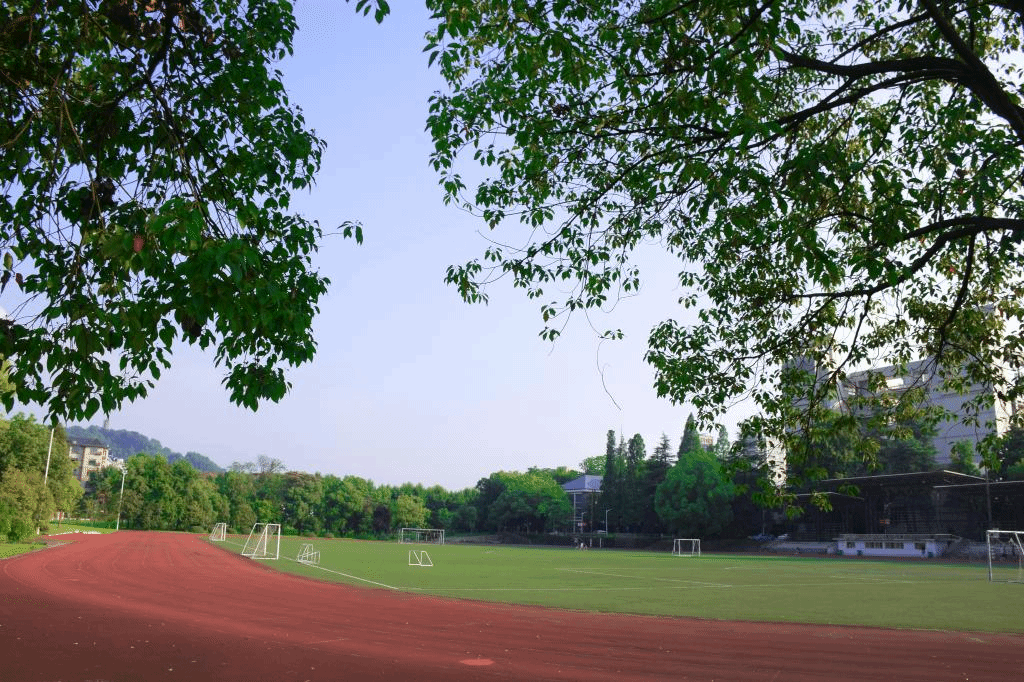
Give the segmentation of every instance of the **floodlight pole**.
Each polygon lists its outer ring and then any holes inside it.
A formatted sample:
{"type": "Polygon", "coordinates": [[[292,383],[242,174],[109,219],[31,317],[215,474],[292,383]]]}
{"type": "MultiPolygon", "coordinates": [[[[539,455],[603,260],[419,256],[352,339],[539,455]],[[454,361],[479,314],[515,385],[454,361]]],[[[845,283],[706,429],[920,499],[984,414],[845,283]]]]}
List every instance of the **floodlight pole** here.
{"type": "Polygon", "coordinates": [[[608,512],[612,510],[611,508],[605,510],[605,528],[606,534],[609,530],[608,523],[608,512]]]}
{"type": "MultiPolygon", "coordinates": [[[[989,469],[986,465],[985,474],[986,501],[987,505],[988,526],[989,530],[993,528],[992,519],[991,494],[990,489],[990,480],[989,469]]],[[[991,566],[990,571],[991,573],[991,566]]]]}
{"type": "Polygon", "coordinates": [[[123,491],[124,487],[126,470],[126,466],[122,466],[122,479],[119,500],[117,522],[115,530],[119,530],[120,518],[121,512],[121,508],[123,501],[123,491]]]}
{"type": "Polygon", "coordinates": [[[48,451],[46,465],[44,475],[44,486],[46,485],[48,478],[48,471],[50,464],[54,434],[54,427],[51,427],[51,433],[49,441],[48,451]]]}
{"type": "MultiPolygon", "coordinates": [[[[51,427],[51,435],[50,435],[48,451],[46,465],[44,473],[44,490],[47,484],[48,476],[48,471],[50,463],[50,456],[52,451],[52,447],[54,431],[54,427],[51,427]]],[[[40,533],[40,528],[41,527],[37,526],[37,535],[41,534],[40,533]]]]}

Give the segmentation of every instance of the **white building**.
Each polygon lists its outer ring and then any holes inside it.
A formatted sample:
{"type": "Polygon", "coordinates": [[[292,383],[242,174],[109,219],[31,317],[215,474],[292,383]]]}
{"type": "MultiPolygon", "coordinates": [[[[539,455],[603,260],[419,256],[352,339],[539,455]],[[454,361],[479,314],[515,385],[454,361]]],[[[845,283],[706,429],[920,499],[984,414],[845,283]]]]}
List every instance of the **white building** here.
{"type": "Polygon", "coordinates": [[[90,473],[112,466],[116,466],[115,461],[110,459],[108,446],[99,441],[91,439],[68,439],[69,455],[75,466],[74,475],[81,483],[88,482],[90,473]]]}
{"type": "Polygon", "coordinates": [[[939,422],[933,442],[936,449],[936,464],[943,465],[950,463],[952,446],[959,441],[967,441],[975,445],[991,433],[1001,435],[1008,430],[1010,417],[1015,413],[1015,405],[999,400],[992,388],[978,384],[970,385],[965,393],[959,393],[943,386],[943,381],[933,358],[910,362],[902,374],[893,366],[872,369],[848,374],[840,389],[840,396],[867,395],[876,392],[869,388],[872,375],[882,375],[887,391],[899,392],[914,388],[923,388],[925,406],[938,406],[949,418],[939,422]],[[987,393],[990,406],[980,406],[975,417],[973,402],[987,393]]]}

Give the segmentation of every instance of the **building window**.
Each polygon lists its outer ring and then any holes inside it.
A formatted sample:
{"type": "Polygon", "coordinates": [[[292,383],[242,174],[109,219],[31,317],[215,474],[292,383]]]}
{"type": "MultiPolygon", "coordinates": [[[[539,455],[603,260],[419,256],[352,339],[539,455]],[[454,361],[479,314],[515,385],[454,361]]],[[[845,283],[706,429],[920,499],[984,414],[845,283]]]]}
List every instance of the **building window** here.
{"type": "Polygon", "coordinates": [[[884,544],[886,549],[897,549],[901,550],[904,549],[904,542],[885,542],[884,544]]]}

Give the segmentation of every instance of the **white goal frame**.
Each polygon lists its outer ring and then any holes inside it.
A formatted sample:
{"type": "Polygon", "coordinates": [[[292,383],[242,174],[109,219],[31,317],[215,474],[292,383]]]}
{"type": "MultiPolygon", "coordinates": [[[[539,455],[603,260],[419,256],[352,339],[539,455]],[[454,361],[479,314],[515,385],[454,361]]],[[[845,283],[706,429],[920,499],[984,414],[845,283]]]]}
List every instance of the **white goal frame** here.
{"type": "Polygon", "coordinates": [[[215,524],[208,539],[212,542],[222,542],[226,541],[226,522],[220,522],[215,524]]]}
{"type": "Polygon", "coordinates": [[[694,538],[677,538],[673,540],[673,545],[672,556],[701,556],[701,548],[700,539],[694,538]]]}
{"type": "Polygon", "coordinates": [[[280,553],[280,536],[281,524],[255,523],[243,548],[242,556],[258,560],[278,560],[280,553]]]}
{"type": "Polygon", "coordinates": [[[302,545],[297,556],[296,561],[303,564],[315,566],[318,566],[320,562],[320,551],[314,551],[313,544],[307,543],[302,545]]]}
{"type": "Polygon", "coordinates": [[[986,531],[986,539],[988,563],[988,578],[990,582],[1024,583],[1024,531],[1010,531],[995,529],[991,529],[986,531]]]}
{"type": "Polygon", "coordinates": [[[426,550],[410,550],[408,564],[409,566],[432,567],[433,563],[429,555],[426,550]]]}
{"type": "Polygon", "coordinates": [[[441,545],[445,544],[445,533],[444,529],[405,528],[400,529],[399,544],[437,544],[441,545]]]}

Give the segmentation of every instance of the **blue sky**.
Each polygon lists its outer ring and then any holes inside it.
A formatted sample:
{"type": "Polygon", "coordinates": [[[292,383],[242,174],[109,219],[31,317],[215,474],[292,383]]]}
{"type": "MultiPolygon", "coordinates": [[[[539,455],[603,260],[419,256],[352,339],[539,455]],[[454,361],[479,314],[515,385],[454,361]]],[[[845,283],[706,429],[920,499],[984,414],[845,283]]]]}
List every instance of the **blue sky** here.
{"type": "Polygon", "coordinates": [[[139,431],[180,452],[199,451],[224,466],[265,454],[282,459],[290,469],[366,477],[379,484],[409,481],[455,489],[472,486],[493,471],[576,465],[585,457],[603,453],[607,429],[642,434],[650,450],[663,431],[677,444],[689,409],[655,397],[652,370],[643,360],[648,330],[661,319],[681,314],[674,274],[681,266],[656,249],[643,254],[644,291],[606,314],[576,317],[554,345],[540,339],[539,305],[502,282],[490,289],[490,305],[467,306],[443,280],[446,267],[483,253],[482,221],[445,204],[428,160],[432,144],[424,129],[428,95],[444,86],[437,74],[428,70],[422,48],[429,15],[413,3],[393,3],[393,13],[380,26],[337,0],[298,0],[295,56],[282,65],[290,96],[328,146],[316,188],[292,201],[294,208],[329,229],[353,218],[365,224],[365,244],[332,236],[324,240],[317,265],[333,282],[315,325],[319,348],[317,360],[290,373],[293,390],[280,404],[266,404],[256,413],[231,405],[211,355],[181,347],[149,397],[110,415],[111,428],[139,431]],[[627,333],[626,340],[601,344],[595,331],[619,326],[627,333]]]}

